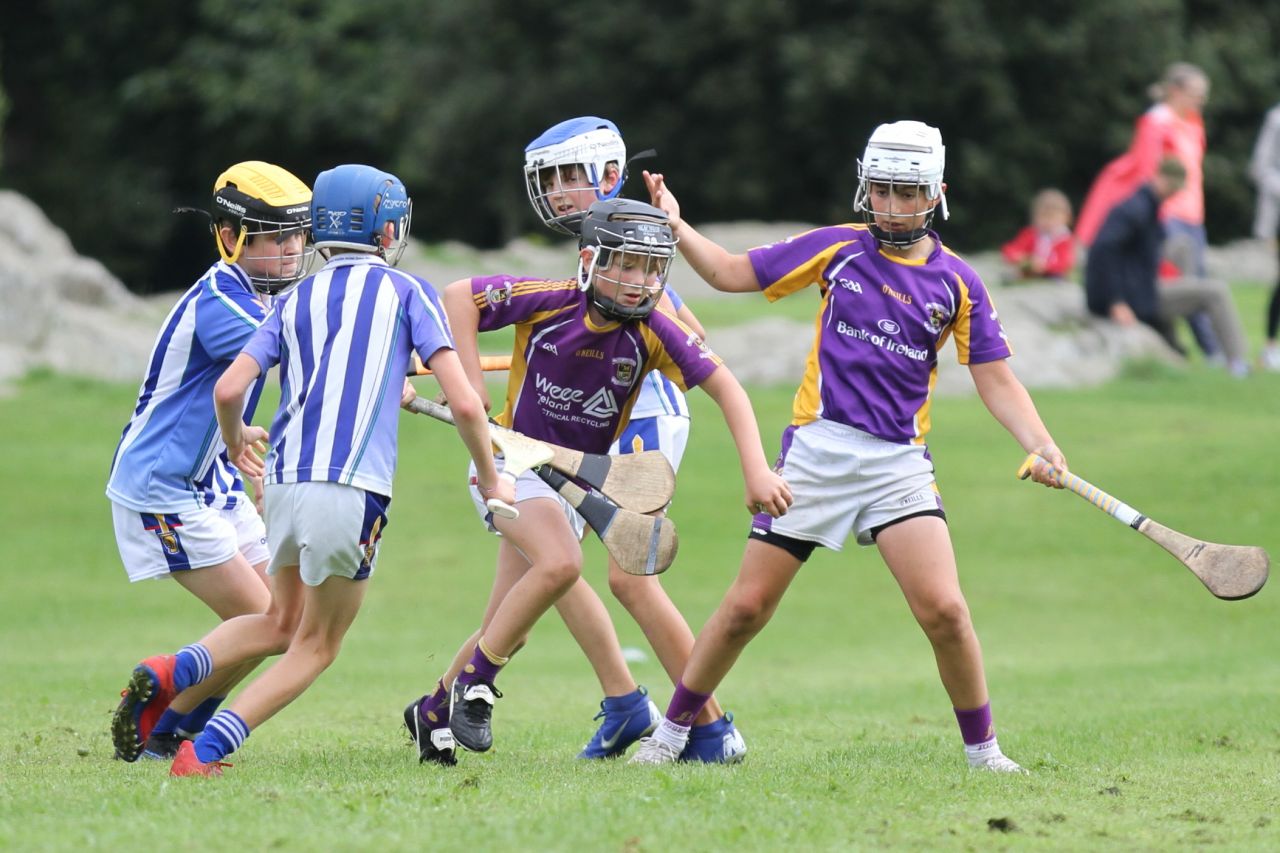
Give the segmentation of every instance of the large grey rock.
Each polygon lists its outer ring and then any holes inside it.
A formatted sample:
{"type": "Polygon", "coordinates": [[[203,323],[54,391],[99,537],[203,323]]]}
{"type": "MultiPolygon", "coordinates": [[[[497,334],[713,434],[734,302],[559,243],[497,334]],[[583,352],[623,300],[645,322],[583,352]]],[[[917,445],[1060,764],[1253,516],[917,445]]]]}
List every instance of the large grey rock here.
{"type": "Polygon", "coordinates": [[[139,378],[163,312],[134,296],[98,261],[77,255],[65,234],[54,225],[32,201],[12,191],[0,190],[0,389],[32,369],[42,368],[114,381],[135,381],[139,378]]]}

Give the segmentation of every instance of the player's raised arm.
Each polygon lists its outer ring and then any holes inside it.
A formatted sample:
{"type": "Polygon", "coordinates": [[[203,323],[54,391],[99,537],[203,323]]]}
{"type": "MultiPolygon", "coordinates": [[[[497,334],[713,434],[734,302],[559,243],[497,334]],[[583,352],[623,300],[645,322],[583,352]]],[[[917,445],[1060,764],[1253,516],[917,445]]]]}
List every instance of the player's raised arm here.
{"type": "Polygon", "coordinates": [[[679,203],[666,185],[663,174],[644,171],[643,176],[651,197],[651,203],[667,213],[672,231],[679,241],[678,249],[699,276],[714,288],[723,292],[756,292],[761,288],[747,254],[734,254],[699,233],[680,217],[679,203]]]}
{"type": "Polygon", "coordinates": [[[764,455],[755,415],[747,394],[727,367],[721,365],[699,385],[715,401],[722,411],[738,452],[746,488],[745,505],[750,513],[765,512],[775,517],[783,516],[792,502],[792,494],[785,480],[771,469],[764,455]]]}

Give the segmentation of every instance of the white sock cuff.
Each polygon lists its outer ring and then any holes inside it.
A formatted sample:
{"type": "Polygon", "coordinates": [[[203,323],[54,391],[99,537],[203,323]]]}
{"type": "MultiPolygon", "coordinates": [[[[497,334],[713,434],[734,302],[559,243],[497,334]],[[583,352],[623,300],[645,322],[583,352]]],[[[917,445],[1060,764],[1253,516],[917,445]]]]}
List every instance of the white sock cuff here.
{"type": "Polygon", "coordinates": [[[655,739],[668,745],[682,752],[688,741],[690,727],[676,724],[664,718],[652,735],[655,739]]]}

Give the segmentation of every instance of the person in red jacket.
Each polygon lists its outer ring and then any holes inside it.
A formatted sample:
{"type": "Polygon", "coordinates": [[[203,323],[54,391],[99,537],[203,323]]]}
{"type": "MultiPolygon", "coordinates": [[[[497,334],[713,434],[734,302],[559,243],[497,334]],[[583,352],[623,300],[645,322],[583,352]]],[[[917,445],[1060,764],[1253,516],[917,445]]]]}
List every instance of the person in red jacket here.
{"type": "Polygon", "coordinates": [[[1075,243],[1071,229],[1072,209],[1070,201],[1061,191],[1047,187],[1036,194],[1031,205],[1031,222],[1018,232],[1016,236],[1002,246],[1002,256],[1011,268],[1008,280],[1049,279],[1066,279],[1072,271],[1076,260],[1075,243]]]}

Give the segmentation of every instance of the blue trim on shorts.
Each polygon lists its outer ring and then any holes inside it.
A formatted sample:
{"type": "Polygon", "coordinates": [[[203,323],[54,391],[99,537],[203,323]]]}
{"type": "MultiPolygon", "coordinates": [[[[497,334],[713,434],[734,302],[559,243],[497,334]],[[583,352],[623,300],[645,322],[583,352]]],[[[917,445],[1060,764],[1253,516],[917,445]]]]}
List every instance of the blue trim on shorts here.
{"type": "Polygon", "coordinates": [[[386,513],[391,501],[389,497],[364,490],[365,502],[365,509],[360,532],[360,545],[364,553],[359,568],[352,580],[366,580],[370,575],[376,561],[378,543],[389,521],[386,513]]]}
{"type": "Polygon", "coordinates": [[[144,529],[155,534],[170,573],[191,570],[190,560],[181,539],[180,530],[183,525],[179,514],[171,514],[138,513],[144,529]]]}
{"type": "Polygon", "coordinates": [[[657,416],[630,420],[618,438],[619,455],[642,452],[648,450],[661,450],[660,434],[657,425],[657,416]],[[636,439],[639,439],[639,447],[635,446],[636,439]]]}

